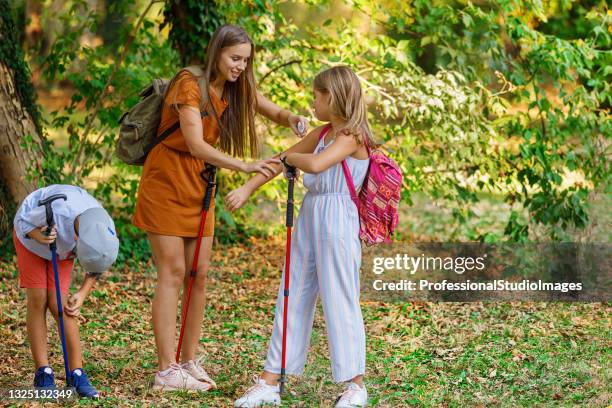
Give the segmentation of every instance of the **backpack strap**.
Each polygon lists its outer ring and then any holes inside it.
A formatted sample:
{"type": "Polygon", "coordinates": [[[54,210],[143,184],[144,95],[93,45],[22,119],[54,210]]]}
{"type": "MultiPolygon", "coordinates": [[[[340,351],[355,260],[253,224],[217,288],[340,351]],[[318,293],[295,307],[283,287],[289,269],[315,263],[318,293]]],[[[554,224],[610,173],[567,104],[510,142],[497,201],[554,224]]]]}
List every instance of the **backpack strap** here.
{"type": "MultiPolygon", "coordinates": [[[[351,198],[355,204],[359,209],[357,194],[351,174],[345,158],[341,163],[346,183],[350,192],[351,198]]],[[[325,136],[331,128],[331,124],[327,124],[323,129],[320,134],[319,141],[325,137],[325,136]]],[[[369,146],[368,148],[368,155],[369,153],[369,146]]]]}
{"type": "Polygon", "coordinates": [[[342,164],[342,168],[344,173],[345,179],[350,192],[351,198],[353,201],[357,206],[359,208],[357,195],[353,180],[350,171],[346,162],[346,160],[343,160],[341,164],[342,164]]]}
{"type": "MultiPolygon", "coordinates": [[[[167,129],[158,136],[158,139],[162,140],[166,138],[180,128],[180,122],[178,119],[174,124],[167,129]]],[[[200,111],[200,115],[202,119],[203,118],[207,116],[209,114],[205,111],[200,111]]]]}
{"type": "Polygon", "coordinates": [[[211,107],[214,109],[212,106],[212,101],[209,100],[208,87],[204,75],[205,73],[202,67],[198,65],[192,65],[182,69],[187,71],[197,78],[198,85],[200,89],[201,94],[202,108],[206,102],[211,102],[211,107]]]}
{"type": "MultiPolygon", "coordinates": [[[[172,84],[181,71],[185,70],[187,71],[197,78],[198,85],[201,93],[201,104],[200,108],[204,107],[206,102],[209,101],[209,96],[205,78],[204,77],[204,71],[201,66],[193,65],[194,66],[189,66],[182,69],[177,73],[168,86],[164,95],[164,99],[172,84]]],[[[175,123],[159,135],[151,148],[159,141],[165,140],[170,135],[180,128],[180,122],[178,119],[175,123]]],[[[200,115],[202,119],[209,114],[205,109],[200,109],[200,115]]],[[[211,106],[212,108],[212,101],[211,106]]]]}

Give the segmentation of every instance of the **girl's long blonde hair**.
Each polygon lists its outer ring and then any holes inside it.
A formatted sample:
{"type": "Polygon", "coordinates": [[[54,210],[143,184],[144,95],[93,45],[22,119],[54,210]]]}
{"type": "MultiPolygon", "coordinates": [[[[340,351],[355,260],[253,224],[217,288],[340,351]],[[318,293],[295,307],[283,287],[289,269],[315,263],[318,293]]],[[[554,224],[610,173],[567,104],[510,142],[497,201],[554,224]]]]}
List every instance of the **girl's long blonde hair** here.
{"type": "Polygon", "coordinates": [[[331,95],[329,103],[332,114],[345,121],[342,127],[335,131],[353,135],[357,139],[358,143],[362,143],[366,140],[371,143],[371,132],[368,124],[367,115],[367,109],[365,101],[365,96],[358,77],[348,66],[337,66],[324,70],[316,75],[314,81],[314,87],[317,91],[331,95]]]}

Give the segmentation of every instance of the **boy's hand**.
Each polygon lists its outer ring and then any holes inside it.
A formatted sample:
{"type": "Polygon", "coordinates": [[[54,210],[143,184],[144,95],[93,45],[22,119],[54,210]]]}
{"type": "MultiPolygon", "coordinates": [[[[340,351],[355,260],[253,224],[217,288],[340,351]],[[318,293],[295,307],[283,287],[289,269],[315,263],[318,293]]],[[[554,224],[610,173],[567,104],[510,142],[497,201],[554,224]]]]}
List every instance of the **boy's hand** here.
{"type": "Polygon", "coordinates": [[[74,317],[78,317],[80,314],[80,308],[83,303],[85,298],[84,294],[79,291],[71,295],[68,299],[67,304],[64,309],[67,315],[74,317]]]}
{"type": "Polygon", "coordinates": [[[55,241],[57,237],[57,229],[55,225],[48,236],[43,233],[48,230],[48,226],[44,226],[40,228],[37,228],[27,233],[27,236],[31,238],[44,245],[48,245],[55,241]]]}
{"type": "Polygon", "coordinates": [[[237,188],[231,191],[225,196],[225,201],[226,207],[231,213],[238,209],[244,206],[244,205],[248,200],[252,192],[248,188],[243,185],[243,186],[237,188]]]}

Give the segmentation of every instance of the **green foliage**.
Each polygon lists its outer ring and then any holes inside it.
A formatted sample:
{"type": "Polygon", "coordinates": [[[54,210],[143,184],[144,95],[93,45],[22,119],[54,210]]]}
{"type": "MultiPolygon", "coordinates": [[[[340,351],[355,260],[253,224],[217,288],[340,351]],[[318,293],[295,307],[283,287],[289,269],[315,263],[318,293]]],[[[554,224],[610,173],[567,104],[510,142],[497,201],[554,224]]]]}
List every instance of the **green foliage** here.
{"type": "Polygon", "coordinates": [[[205,53],[209,42],[215,30],[223,24],[223,16],[217,11],[217,7],[214,1],[189,0],[185,1],[174,0],[165,2],[164,15],[164,21],[159,28],[170,27],[169,35],[169,39],[174,48],[180,52],[183,67],[194,64],[202,64],[205,58],[205,53]]]}
{"type": "MultiPolygon", "coordinates": [[[[145,16],[122,63],[117,66],[117,52],[101,45],[93,46],[79,43],[81,36],[88,31],[95,31],[101,16],[94,11],[83,12],[86,2],[74,0],[59,17],[64,23],[64,34],[53,44],[48,58],[41,62],[46,82],[69,81],[75,89],[69,104],[60,110],[49,112],[47,127],[55,134],[65,135],[68,141],[67,146],[58,146],[51,142],[52,154],[45,155],[43,172],[36,177],[40,186],[52,183],[78,184],[93,189],[92,193],[113,215],[122,244],[118,260],[119,264],[149,259],[150,250],[142,232],[133,226],[131,222],[141,169],[123,164],[113,156],[119,119],[122,113],[138,101],[138,94],[154,77],[171,77],[176,68],[173,62],[179,58],[155,29],[160,24],[149,16],[145,16]],[[114,77],[108,82],[114,71],[114,77]]],[[[120,44],[125,48],[141,10],[136,4],[125,8],[127,20],[133,22],[116,33],[120,44]]]]}
{"type": "MultiPolygon", "coordinates": [[[[469,83],[459,71],[442,70],[434,75],[428,75],[409,58],[410,48],[408,41],[384,35],[373,36],[341,18],[326,20],[322,24],[308,23],[297,24],[287,21],[276,5],[268,4],[264,6],[231,4],[224,13],[231,22],[244,26],[258,45],[257,69],[260,75],[260,87],[263,93],[280,105],[296,111],[310,110],[311,94],[311,82],[317,72],[330,66],[344,64],[351,66],[360,77],[373,106],[370,112],[370,123],[375,134],[400,165],[406,175],[403,196],[404,202],[411,203],[411,193],[425,189],[430,195],[466,205],[475,200],[475,188],[464,187],[466,176],[488,175],[491,186],[497,178],[500,156],[495,148],[501,141],[485,111],[497,112],[503,108],[503,102],[479,83],[469,83]]],[[[280,133],[275,126],[265,123],[268,144],[275,150],[287,146],[288,132],[280,133]]]]}
{"type": "MultiPolygon", "coordinates": [[[[162,10],[163,18],[146,14],[123,61],[107,47],[83,44],[78,40],[88,32],[96,32],[102,16],[87,8],[84,0],[71,1],[59,17],[65,28],[45,61],[38,61],[49,83],[67,80],[76,88],[68,107],[49,114],[47,129],[68,139],[68,145],[52,145],[52,153],[46,155],[40,184],[51,182],[84,183],[94,187],[94,194],[114,212],[120,233],[131,240],[120,259],[146,259],[149,253],[141,233],[131,225],[140,169],[124,165],[112,157],[119,115],[137,101],[137,92],[155,77],[170,77],[180,66],[200,59],[213,31],[223,22],[243,25],[256,44],[255,70],[261,92],[283,108],[313,117],[311,83],[317,72],[333,65],[347,64],[359,75],[370,103],[369,119],[376,137],[404,171],[403,205],[411,205],[415,192],[423,192],[449,209],[455,232],[478,216],[474,209],[485,193],[499,195],[512,207],[503,229],[469,234],[469,239],[489,242],[500,239],[524,242],[533,239],[565,240],[567,229],[584,227],[589,221],[588,201],[590,192],[603,190],[610,180],[609,155],[611,84],[611,14],[603,4],[515,1],[477,3],[412,1],[353,1],[353,12],[334,12],[329,1],[310,1],[291,4],[267,1],[243,2],[168,2],[162,10]],[[534,227],[544,227],[546,236],[537,236],[534,227]]],[[[223,208],[222,196],[248,179],[246,175],[220,172],[221,191],[217,198],[218,238],[223,242],[237,242],[271,229],[258,223],[263,201],[275,201],[280,226],[286,185],[281,177],[265,185],[244,209],[233,215],[223,208]]],[[[264,156],[279,152],[296,141],[290,130],[258,117],[258,133],[264,137],[264,156]]],[[[120,3],[127,23],[116,33],[120,53],[127,43],[144,6],[120,3]]]]}

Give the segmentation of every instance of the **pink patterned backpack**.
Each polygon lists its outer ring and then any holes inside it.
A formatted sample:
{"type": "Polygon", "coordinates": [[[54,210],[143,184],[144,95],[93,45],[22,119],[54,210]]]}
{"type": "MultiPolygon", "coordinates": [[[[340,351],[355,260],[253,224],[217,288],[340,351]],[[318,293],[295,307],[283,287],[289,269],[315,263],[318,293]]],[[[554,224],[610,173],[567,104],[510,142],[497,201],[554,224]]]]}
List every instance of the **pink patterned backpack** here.
{"type": "MultiPolygon", "coordinates": [[[[378,149],[371,150],[369,138],[365,138],[365,143],[370,159],[369,168],[359,194],[357,194],[346,160],[342,160],[342,166],[345,177],[352,199],[357,206],[360,220],[359,238],[369,246],[383,242],[387,243],[391,242],[391,237],[398,223],[398,210],[402,181],[402,173],[397,163],[378,149]]],[[[321,132],[320,138],[321,140],[332,126],[328,125],[321,132]]]]}

